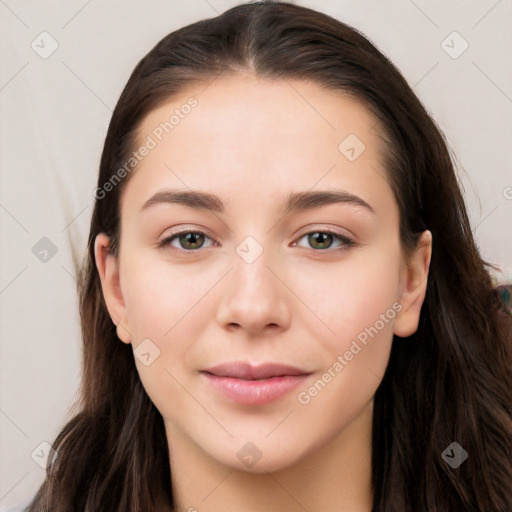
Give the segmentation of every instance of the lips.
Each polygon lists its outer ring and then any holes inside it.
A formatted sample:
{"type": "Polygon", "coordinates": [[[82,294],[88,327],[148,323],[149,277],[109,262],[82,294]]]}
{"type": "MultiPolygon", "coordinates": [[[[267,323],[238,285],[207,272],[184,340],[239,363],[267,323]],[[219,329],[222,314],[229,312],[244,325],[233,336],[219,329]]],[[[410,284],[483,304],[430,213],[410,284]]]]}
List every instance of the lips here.
{"type": "Polygon", "coordinates": [[[274,377],[292,376],[309,375],[310,372],[292,366],[275,363],[265,363],[257,366],[253,366],[247,363],[239,362],[218,364],[203,371],[219,377],[227,377],[245,380],[257,380],[268,379],[274,377]]]}
{"type": "Polygon", "coordinates": [[[231,362],[213,366],[200,372],[205,384],[232,402],[244,405],[257,406],[271,403],[286,395],[309,377],[311,373],[296,367],[275,363],[266,363],[256,366],[241,362],[231,362]]]}

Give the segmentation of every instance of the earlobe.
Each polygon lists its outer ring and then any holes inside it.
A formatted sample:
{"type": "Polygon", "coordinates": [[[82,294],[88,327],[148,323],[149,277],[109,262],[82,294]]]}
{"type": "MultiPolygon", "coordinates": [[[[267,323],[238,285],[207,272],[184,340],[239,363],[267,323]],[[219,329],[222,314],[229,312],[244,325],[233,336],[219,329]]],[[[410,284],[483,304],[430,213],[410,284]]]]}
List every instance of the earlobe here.
{"type": "Polygon", "coordinates": [[[110,316],[113,322],[116,326],[117,335],[122,342],[129,344],[132,340],[128,322],[125,302],[120,284],[119,259],[115,255],[110,252],[110,239],[106,234],[101,233],[96,236],[94,245],[95,261],[100,279],[104,299],[110,316]]]}
{"type": "Polygon", "coordinates": [[[402,279],[402,289],[399,301],[402,307],[396,318],[394,329],[394,334],[400,337],[408,337],[417,331],[421,309],[425,298],[430,264],[432,251],[432,235],[430,231],[426,230],[422,234],[414,251],[407,262],[404,263],[402,279]]]}

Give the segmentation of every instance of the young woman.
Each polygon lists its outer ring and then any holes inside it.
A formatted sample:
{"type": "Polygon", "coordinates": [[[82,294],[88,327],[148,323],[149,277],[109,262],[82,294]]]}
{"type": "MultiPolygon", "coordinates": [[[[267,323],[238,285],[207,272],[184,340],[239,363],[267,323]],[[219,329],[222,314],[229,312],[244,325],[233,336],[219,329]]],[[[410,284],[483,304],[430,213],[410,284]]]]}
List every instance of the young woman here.
{"type": "Polygon", "coordinates": [[[53,444],[46,479],[28,510],[60,512],[239,511],[416,511],[510,511],[512,507],[511,319],[500,309],[487,268],[475,245],[464,203],[444,137],[396,68],[359,31],[314,10],[277,1],[236,6],[218,17],[192,24],[168,35],[138,63],[115,108],[103,150],[81,290],[84,364],[80,411],[65,425],[53,444]]]}

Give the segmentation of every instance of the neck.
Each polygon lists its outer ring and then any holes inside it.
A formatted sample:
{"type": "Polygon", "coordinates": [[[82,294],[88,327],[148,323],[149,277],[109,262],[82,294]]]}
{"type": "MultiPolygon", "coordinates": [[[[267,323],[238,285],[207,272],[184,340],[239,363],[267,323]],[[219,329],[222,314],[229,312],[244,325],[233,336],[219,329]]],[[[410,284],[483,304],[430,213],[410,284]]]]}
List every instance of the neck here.
{"type": "Polygon", "coordinates": [[[166,423],[166,429],[170,450],[172,486],[175,504],[175,512],[238,512],[242,509],[246,512],[276,511],[283,512],[301,511],[316,512],[372,512],[371,461],[372,436],[371,432],[373,405],[372,400],[358,417],[329,442],[293,465],[279,471],[255,473],[225,466],[212,458],[187,437],[166,423]]]}

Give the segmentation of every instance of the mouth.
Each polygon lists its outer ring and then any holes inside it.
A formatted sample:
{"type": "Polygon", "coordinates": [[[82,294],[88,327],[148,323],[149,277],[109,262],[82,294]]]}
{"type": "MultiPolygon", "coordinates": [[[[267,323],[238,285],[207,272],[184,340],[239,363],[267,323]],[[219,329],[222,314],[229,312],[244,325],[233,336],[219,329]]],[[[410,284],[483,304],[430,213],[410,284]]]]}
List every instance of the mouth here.
{"type": "Polygon", "coordinates": [[[273,402],[289,392],[305,380],[312,373],[305,370],[292,366],[275,363],[266,363],[256,366],[241,362],[231,362],[214,366],[200,372],[207,383],[216,390],[232,401],[245,405],[261,405],[273,402]]]}

